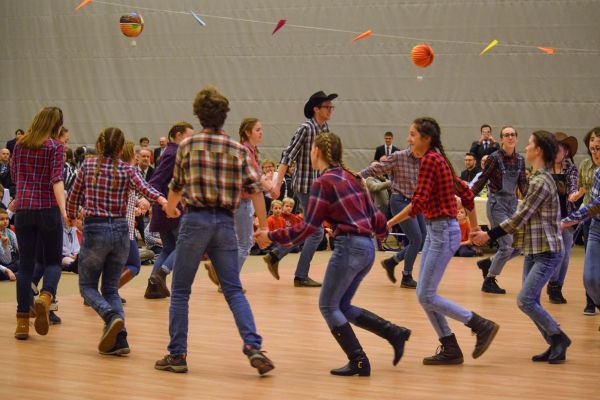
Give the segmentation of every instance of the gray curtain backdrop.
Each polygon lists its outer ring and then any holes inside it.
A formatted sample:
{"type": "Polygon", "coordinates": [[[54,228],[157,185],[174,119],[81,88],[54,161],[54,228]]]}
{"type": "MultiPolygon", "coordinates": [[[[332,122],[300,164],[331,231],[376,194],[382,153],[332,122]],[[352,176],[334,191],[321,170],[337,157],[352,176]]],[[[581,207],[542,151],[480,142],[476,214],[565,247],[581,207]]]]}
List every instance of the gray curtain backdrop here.
{"type": "Polygon", "coordinates": [[[194,96],[203,85],[214,84],[230,99],[232,109],[225,128],[235,138],[240,121],[248,115],[262,119],[265,132],[261,155],[277,160],[303,117],[302,108],[308,97],[317,90],[339,93],[330,127],[343,138],[348,164],[357,169],[371,161],[375,147],[383,143],[383,132],[394,131],[396,146],[404,147],[410,121],[424,115],[435,117],[442,126],[444,145],[460,170],[464,153],[478,136],[481,123],[491,123],[496,139],[501,125],[514,125],[520,133],[519,148],[522,152],[530,132],[537,129],[560,130],[580,138],[580,154],[584,154],[583,135],[599,123],[600,61],[600,0],[550,1],[427,0],[423,1],[361,0],[113,0],[130,6],[113,6],[94,2],[75,12],[80,0],[0,0],[0,121],[2,142],[11,138],[16,128],[27,129],[34,114],[44,105],[58,105],[65,111],[65,125],[71,130],[71,146],[94,143],[102,127],[119,126],[132,141],[147,135],[154,146],[176,120],[187,120],[199,127],[191,108],[194,96]],[[415,67],[410,60],[410,48],[426,40],[373,37],[352,43],[353,36],[369,29],[380,34],[427,39],[437,55],[432,66],[425,69],[415,67]],[[137,10],[145,17],[145,29],[134,45],[119,30],[120,15],[137,10]],[[593,50],[589,52],[563,49],[550,56],[530,47],[496,47],[483,57],[478,54],[493,38],[505,44],[593,50]],[[202,28],[190,14],[147,11],[140,7],[197,12],[209,25],[202,28]],[[273,24],[285,17],[289,24],[272,37],[273,24]],[[265,24],[218,18],[213,16],[272,22],[265,24]],[[290,24],[331,29],[323,30],[294,27],[290,24]]]}

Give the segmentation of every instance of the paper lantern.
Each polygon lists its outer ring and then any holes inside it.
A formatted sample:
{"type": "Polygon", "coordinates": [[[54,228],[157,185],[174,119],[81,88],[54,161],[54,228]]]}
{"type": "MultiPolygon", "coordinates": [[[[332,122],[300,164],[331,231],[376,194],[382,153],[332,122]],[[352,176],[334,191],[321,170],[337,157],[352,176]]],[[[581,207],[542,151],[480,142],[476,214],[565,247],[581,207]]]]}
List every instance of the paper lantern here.
{"type": "Polygon", "coordinates": [[[434,58],[434,54],[433,50],[429,45],[425,44],[421,44],[413,47],[411,54],[413,63],[417,66],[423,68],[427,67],[432,64],[434,58]]]}
{"type": "Polygon", "coordinates": [[[136,37],[140,35],[144,27],[144,22],[142,16],[137,13],[131,13],[121,16],[120,21],[120,29],[123,34],[128,37],[136,37]]]}

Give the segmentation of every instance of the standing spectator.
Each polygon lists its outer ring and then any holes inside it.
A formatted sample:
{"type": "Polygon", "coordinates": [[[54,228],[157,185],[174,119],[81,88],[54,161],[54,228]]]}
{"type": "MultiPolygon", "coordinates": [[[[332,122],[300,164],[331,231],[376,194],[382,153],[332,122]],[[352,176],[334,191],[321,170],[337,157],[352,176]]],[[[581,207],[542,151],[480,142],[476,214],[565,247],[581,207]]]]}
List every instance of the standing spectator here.
{"type": "Polygon", "coordinates": [[[14,155],[14,148],[15,146],[25,133],[22,129],[17,129],[14,134],[15,136],[16,137],[10,140],[6,143],[6,148],[10,151],[10,155],[14,155]]]}
{"type": "Polygon", "coordinates": [[[478,141],[474,141],[471,146],[469,153],[471,153],[475,155],[478,164],[479,164],[483,156],[491,154],[499,149],[499,145],[494,141],[492,134],[492,129],[490,125],[485,124],[480,127],[480,137],[478,141]]]}
{"type": "Polygon", "coordinates": [[[384,140],[385,144],[380,146],[376,148],[375,156],[374,157],[374,161],[383,161],[393,153],[401,150],[392,144],[393,140],[393,133],[389,131],[384,134],[384,140]]]}
{"type": "Polygon", "coordinates": [[[142,177],[147,182],[151,179],[154,169],[151,165],[151,151],[143,148],[139,152],[139,161],[138,168],[142,177]]]}
{"type": "Polygon", "coordinates": [[[70,190],[75,179],[77,174],[77,169],[74,157],[73,149],[67,148],[69,149],[65,149],[65,153],[64,176],[64,180],[65,190],[68,191],[70,190]]]}
{"type": "Polygon", "coordinates": [[[141,137],[139,141],[140,146],[140,150],[146,150],[150,152],[150,160],[149,164],[154,164],[154,156],[153,152],[149,149],[149,145],[150,141],[148,137],[141,137]]]}
{"type": "Polygon", "coordinates": [[[11,162],[11,174],[16,187],[16,193],[13,205],[16,212],[15,227],[20,249],[20,262],[17,280],[17,326],[15,337],[21,340],[27,339],[29,335],[29,315],[33,292],[31,286],[36,258],[36,249],[39,244],[43,252],[45,267],[43,285],[39,298],[35,300],[36,319],[34,325],[36,332],[41,335],[47,335],[49,328],[49,309],[55,295],[61,272],[62,248],[62,219],[66,221],[65,194],[63,181],[64,165],[64,145],[51,137],[58,134],[63,124],[63,113],[59,107],[45,107],[36,114],[29,129],[16,146],[11,162]]]}
{"type": "Polygon", "coordinates": [[[166,137],[160,137],[159,140],[159,147],[154,149],[154,165],[157,167],[160,159],[167,147],[168,141],[166,137]]]}
{"type": "MultiPolygon", "coordinates": [[[[278,198],[284,176],[291,162],[296,163],[292,187],[299,202],[304,215],[307,211],[310,188],[313,182],[318,176],[318,171],[313,168],[310,156],[312,146],[315,139],[321,132],[329,132],[328,122],[334,109],[332,101],[339,96],[333,93],[326,95],[322,90],[313,94],[306,103],[304,107],[304,114],[307,120],[299,126],[288,146],[283,153],[278,170],[277,181],[273,190],[273,198],[278,198]]],[[[320,287],[321,283],[315,281],[308,276],[311,261],[315,252],[322,240],[324,232],[322,227],[318,227],[314,233],[306,238],[295,272],[294,287],[320,287]]],[[[286,255],[286,251],[279,254],[269,253],[265,258],[271,272],[279,280],[278,263],[286,255]]]]}
{"type": "Polygon", "coordinates": [[[480,171],[481,171],[477,164],[476,156],[472,153],[466,153],[464,161],[465,165],[465,170],[461,172],[460,178],[467,183],[471,182],[480,171]]]}

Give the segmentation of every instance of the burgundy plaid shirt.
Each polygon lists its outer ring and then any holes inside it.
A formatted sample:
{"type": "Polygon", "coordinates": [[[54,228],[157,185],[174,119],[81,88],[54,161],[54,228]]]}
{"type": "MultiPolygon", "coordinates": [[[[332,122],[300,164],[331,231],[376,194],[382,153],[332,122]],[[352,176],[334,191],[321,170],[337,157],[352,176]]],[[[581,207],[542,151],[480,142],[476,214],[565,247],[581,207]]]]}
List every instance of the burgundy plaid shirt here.
{"type": "Polygon", "coordinates": [[[33,210],[50,208],[58,206],[53,190],[53,185],[58,182],[63,181],[64,163],[64,144],[49,137],[39,149],[22,148],[18,143],[15,147],[10,166],[11,177],[16,186],[15,205],[16,210],[29,209],[33,210]]]}
{"type": "Polygon", "coordinates": [[[154,189],[142,178],[137,167],[125,163],[119,160],[115,176],[113,176],[113,162],[111,158],[104,157],[98,173],[96,185],[93,181],[97,161],[96,157],[86,159],[82,164],[67,200],[67,213],[70,218],[76,218],[78,207],[82,203],[84,217],[92,216],[97,217],[126,217],[129,190],[136,190],[149,199],[155,201],[162,195],[154,189]],[[113,188],[113,182],[116,178],[117,186],[113,188]]]}
{"type": "Polygon", "coordinates": [[[370,195],[357,178],[340,167],[333,167],[328,169],[312,184],[309,201],[304,221],[297,225],[284,229],[280,229],[269,233],[269,238],[273,241],[288,247],[300,244],[320,227],[325,220],[333,226],[334,236],[346,233],[353,233],[363,235],[369,235],[374,233],[379,237],[384,237],[388,232],[385,217],[374,205],[370,195]]]}
{"type": "Polygon", "coordinates": [[[455,195],[461,198],[463,206],[469,210],[473,210],[474,206],[474,196],[466,183],[455,176],[453,176],[452,172],[445,159],[437,150],[431,149],[421,158],[418,179],[418,185],[412,200],[412,204],[411,217],[421,213],[426,219],[430,219],[444,217],[457,218],[457,203],[455,195]]]}

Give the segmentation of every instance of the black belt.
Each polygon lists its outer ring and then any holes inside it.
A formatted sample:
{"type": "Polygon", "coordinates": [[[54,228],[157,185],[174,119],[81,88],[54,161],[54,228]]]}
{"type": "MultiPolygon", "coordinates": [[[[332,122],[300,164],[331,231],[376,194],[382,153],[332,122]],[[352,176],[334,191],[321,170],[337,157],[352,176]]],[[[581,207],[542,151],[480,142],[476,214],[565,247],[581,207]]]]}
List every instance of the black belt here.
{"type": "Polygon", "coordinates": [[[434,218],[426,219],[426,222],[437,222],[454,220],[457,218],[453,218],[446,216],[441,216],[443,217],[438,217],[434,218]]]}
{"type": "Polygon", "coordinates": [[[88,217],[84,217],[84,224],[104,223],[109,222],[116,222],[125,221],[125,217],[105,217],[92,216],[88,217]]]}
{"type": "Polygon", "coordinates": [[[352,236],[356,236],[372,238],[374,237],[374,234],[370,233],[356,233],[344,232],[346,233],[341,233],[336,235],[335,238],[345,236],[347,237],[352,236]]]}
{"type": "Polygon", "coordinates": [[[186,208],[187,212],[198,212],[211,211],[215,211],[224,212],[230,215],[233,215],[233,211],[229,209],[221,207],[199,207],[188,205],[186,208]]]}

